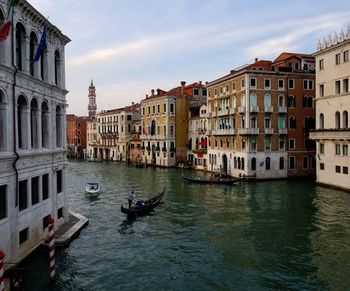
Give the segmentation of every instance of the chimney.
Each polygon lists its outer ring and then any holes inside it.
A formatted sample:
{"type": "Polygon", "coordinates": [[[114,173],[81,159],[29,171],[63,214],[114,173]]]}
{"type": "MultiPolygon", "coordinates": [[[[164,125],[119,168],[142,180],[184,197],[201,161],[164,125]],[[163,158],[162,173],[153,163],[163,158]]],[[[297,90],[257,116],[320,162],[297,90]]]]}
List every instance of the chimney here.
{"type": "Polygon", "coordinates": [[[157,94],[159,97],[160,93],[160,89],[157,89],[157,94]]]}
{"type": "Polygon", "coordinates": [[[186,82],[185,81],[181,81],[181,95],[184,95],[184,90],[186,82]]]}
{"type": "Polygon", "coordinates": [[[202,86],[202,81],[199,81],[199,85],[202,86]]]}
{"type": "Polygon", "coordinates": [[[132,106],[134,106],[134,102],[132,102],[132,106]]]}
{"type": "Polygon", "coordinates": [[[155,96],[154,95],[155,90],[153,88],[151,91],[151,96],[155,96]]]}
{"type": "Polygon", "coordinates": [[[148,94],[146,94],[146,99],[148,99],[148,94]]]}
{"type": "Polygon", "coordinates": [[[258,58],[255,58],[255,63],[258,62],[258,58]]]}

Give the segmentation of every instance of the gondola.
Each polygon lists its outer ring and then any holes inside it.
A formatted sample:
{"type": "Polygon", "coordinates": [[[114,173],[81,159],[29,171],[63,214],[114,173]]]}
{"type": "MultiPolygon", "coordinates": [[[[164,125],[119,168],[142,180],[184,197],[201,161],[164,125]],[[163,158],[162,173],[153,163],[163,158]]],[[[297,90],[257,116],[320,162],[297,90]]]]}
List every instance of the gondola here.
{"type": "Polygon", "coordinates": [[[128,215],[129,218],[133,218],[144,215],[148,213],[154,209],[155,207],[159,205],[163,197],[165,192],[165,188],[164,187],[163,191],[148,200],[140,200],[135,203],[135,205],[130,208],[130,209],[121,205],[121,212],[128,215]]]}
{"type": "Polygon", "coordinates": [[[232,184],[237,183],[241,180],[236,178],[230,177],[215,177],[207,179],[208,178],[193,177],[189,177],[183,176],[183,179],[188,181],[190,182],[206,184],[232,184]]]}

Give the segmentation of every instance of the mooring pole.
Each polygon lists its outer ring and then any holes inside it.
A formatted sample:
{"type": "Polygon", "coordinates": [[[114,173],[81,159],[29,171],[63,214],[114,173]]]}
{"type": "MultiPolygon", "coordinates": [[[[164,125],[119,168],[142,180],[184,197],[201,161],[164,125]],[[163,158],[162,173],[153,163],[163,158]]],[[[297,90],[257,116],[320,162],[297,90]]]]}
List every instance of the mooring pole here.
{"type": "Polygon", "coordinates": [[[5,288],[4,283],[4,259],[5,255],[3,251],[0,250],[0,291],[4,291],[5,288]]]}
{"type": "Polygon", "coordinates": [[[54,225],[54,219],[50,216],[48,217],[49,233],[49,266],[50,278],[50,282],[53,283],[56,281],[55,259],[55,244],[54,225]]]}

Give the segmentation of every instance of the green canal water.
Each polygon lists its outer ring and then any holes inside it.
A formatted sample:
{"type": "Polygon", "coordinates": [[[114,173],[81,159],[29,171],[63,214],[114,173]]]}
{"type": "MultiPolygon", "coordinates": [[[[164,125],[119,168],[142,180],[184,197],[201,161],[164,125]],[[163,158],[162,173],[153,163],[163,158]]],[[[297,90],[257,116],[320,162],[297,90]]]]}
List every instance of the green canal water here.
{"type": "MultiPolygon", "coordinates": [[[[304,180],[243,183],[235,186],[191,184],[182,180],[182,170],[155,168],[138,169],[115,163],[70,162],[67,170],[68,198],[71,209],[89,218],[91,223],[69,247],[57,252],[57,266],[58,280],[55,285],[48,284],[48,252],[40,249],[24,263],[26,290],[288,290],[350,290],[350,194],[317,186],[313,182],[304,180]],[[150,215],[129,222],[120,211],[120,204],[127,204],[126,192],[133,189],[138,198],[151,196],[165,186],[166,190],[164,202],[150,215]],[[89,181],[99,181],[102,185],[102,192],[96,200],[84,196],[85,183],[89,181]]],[[[191,173],[184,170],[185,175],[204,175],[196,172],[191,173]]]]}

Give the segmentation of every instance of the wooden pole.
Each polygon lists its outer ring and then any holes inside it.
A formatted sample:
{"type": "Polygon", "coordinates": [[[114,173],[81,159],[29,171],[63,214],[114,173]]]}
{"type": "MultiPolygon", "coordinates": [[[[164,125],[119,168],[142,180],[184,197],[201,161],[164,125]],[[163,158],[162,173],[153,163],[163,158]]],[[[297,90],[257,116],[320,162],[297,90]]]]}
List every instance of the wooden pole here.
{"type": "Polygon", "coordinates": [[[0,250],[0,291],[4,291],[5,288],[4,283],[4,259],[5,255],[3,251],[0,250]]]}
{"type": "Polygon", "coordinates": [[[48,217],[49,231],[49,266],[50,278],[50,282],[53,283],[56,281],[55,259],[55,244],[54,225],[54,219],[50,216],[48,217]]]}

